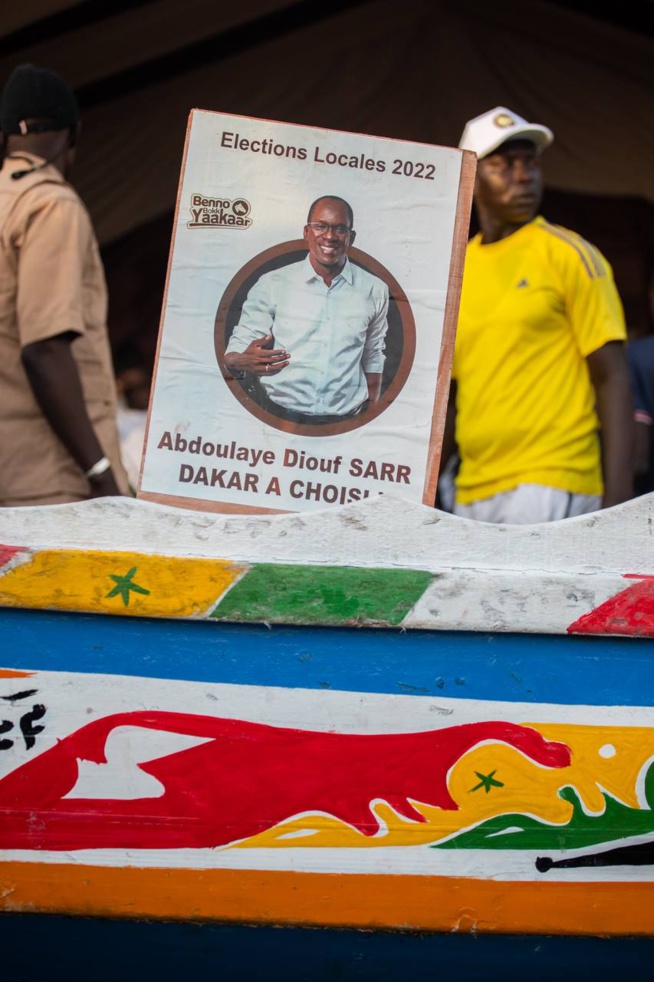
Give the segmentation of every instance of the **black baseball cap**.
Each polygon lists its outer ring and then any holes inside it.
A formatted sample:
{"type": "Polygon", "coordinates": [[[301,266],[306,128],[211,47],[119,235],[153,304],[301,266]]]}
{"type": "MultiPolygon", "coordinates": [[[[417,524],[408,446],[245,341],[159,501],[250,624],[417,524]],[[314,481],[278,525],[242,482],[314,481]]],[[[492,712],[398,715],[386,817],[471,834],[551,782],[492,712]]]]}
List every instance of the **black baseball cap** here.
{"type": "Polygon", "coordinates": [[[30,64],[23,64],[14,69],[6,83],[2,95],[0,111],[0,126],[4,135],[63,130],[76,125],[79,119],[79,108],[73,91],[57,72],[30,64]]]}

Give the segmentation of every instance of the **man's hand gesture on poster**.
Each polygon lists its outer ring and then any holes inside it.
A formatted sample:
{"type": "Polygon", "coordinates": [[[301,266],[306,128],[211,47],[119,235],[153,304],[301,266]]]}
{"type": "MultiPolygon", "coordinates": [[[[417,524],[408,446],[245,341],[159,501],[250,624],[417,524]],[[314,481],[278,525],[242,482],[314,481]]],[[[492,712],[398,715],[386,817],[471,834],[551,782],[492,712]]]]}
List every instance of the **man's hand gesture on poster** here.
{"type": "Polygon", "coordinates": [[[247,372],[261,376],[269,376],[276,375],[288,365],[290,360],[290,354],[283,349],[276,349],[269,346],[274,343],[273,335],[269,332],[266,336],[253,340],[242,353],[230,352],[225,357],[225,366],[232,374],[237,375],[247,372]]]}

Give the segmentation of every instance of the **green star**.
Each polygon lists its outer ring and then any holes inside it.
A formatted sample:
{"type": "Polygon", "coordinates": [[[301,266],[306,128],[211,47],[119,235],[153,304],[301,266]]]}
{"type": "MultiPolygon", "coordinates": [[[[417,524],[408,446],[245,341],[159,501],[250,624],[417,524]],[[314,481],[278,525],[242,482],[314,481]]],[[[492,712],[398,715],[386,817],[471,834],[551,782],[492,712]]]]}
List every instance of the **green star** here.
{"type": "Polygon", "coordinates": [[[123,605],[128,607],[130,598],[130,591],[144,595],[149,595],[150,591],[131,581],[137,571],[137,567],[133,567],[123,576],[109,574],[110,577],[116,584],[106,596],[108,598],[112,598],[118,595],[122,595],[123,605]]]}
{"type": "Polygon", "coordinates": [[[479,772],[475,771],[476,776],[480,779],[480,782],[474,787],[469,790],[469,793],[479,790],[483,787],[487,795],[489,793],[492,787],[504,787],[504,783],[494,779],[495,769],[490,774],[484,775],[479,772]]]}

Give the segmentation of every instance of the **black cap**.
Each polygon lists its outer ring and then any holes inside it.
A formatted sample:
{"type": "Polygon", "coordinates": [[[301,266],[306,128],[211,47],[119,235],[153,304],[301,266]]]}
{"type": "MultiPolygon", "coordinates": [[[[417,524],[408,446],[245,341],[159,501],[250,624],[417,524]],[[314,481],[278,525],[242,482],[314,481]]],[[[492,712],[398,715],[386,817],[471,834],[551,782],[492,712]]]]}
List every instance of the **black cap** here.
{"type": "Polygon", "coordinates": [[[2,131],[5,135],[62,130],[78,124],[79,110],[73,91],[58,73],[30,64],[22,64],[14,70],[6,83],[2,95],[0,114],[0,123],[2,131]]]}

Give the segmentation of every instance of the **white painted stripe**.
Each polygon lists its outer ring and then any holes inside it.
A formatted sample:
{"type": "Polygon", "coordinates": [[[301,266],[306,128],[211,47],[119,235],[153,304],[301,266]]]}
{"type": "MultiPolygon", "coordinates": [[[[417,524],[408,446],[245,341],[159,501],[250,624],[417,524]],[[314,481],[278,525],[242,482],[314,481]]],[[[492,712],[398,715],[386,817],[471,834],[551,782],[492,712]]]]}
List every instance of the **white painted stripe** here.
{"type": "MultiPolygon", "coordinates": [[[[241,849],[119,850],[83,850],[68,852],[9,850],[2,853],[3,861],[14,862],[91,865],[99,867],[122,867],[204,870],[221,869],[327,873],[441,877],[463,877],[502,882],[654,882],[654,867],[635,866],[553,869],[544,874],[537,871],[535,863],[539,856],[546,855],[556,860],[565,856],[555,851],[509,850],[441,850],[423,846],[360,848],[241,849]]],[[[577,855],[614,848],[614,842],[573,853],[577,855]]],[[[628,842],[648,841],[646,836],[628,842]]]]}

